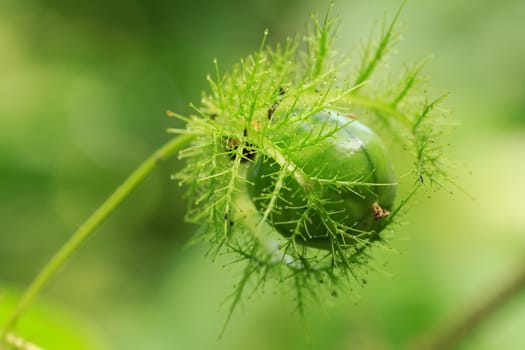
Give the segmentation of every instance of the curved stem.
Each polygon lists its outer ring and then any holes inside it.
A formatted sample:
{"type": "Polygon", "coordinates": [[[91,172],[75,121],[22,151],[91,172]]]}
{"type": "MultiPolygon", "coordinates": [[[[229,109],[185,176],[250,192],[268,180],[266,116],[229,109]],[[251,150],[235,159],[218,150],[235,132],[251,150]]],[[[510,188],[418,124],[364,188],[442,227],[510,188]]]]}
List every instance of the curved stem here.
{"type": "Polygon", "coordinates": [[[406,126],[412,128],[412,124],[408,117],[397,109],[395,106],[386,103],[382,101],[354,94],[350,94],[348,98],[351,104],[352,105],[357,106],[374,111],[381,113],[385,115],[394,117],[401,122],[406,126]]]}
{"type": "Polygon", "coordinates": [[[6,344],[14,349],[21,350],[44,350],[44,349],[18,336],[12,333],[7,333],[4,339],[6,344]]]}
{"type": "Polygon", "coordinates": [[[467,335],[473,331],[484,321],[491,316],[503,305],[521,292],[525,292],[525,265],[521,265],[515,276],[510,280],[491,296],[479,305],[468,312],[455,322],[452,323],[439,332],[424,337],[410,347],[411,350],[443,350],[455,348],[467,335]]]}
{"type": "Polygon", "coordinates": [[[0,340],[5,339],[9,330],[24,311],[29,306],[45,285],[57,270],[79,246],[103,221],[146,177],[161,161],[172,155],[183,147],[191,142],[196,136],[192,134],[183,134],[183,135],[172,139],[163,145],[142,163],[129,176],[102,204],[72,235],[43,268],[27,288],[13,311],[10,315],[0,331],[0,340]]]}

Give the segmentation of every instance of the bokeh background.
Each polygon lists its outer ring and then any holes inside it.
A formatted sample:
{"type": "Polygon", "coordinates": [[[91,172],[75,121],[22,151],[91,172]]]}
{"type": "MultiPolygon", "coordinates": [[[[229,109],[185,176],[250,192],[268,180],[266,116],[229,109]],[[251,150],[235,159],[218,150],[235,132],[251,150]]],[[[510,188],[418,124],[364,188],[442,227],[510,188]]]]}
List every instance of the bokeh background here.
{"type": "MultiPolygon", "coordinates": [[[[40,299],[48,319],[68,327],[61,329],[40,320],[37,327],[54,340],[53,349],[73,349],[71,337],[92,349],[397,349],[406,346],[433,327],[445,325],[502,285],[525,261],[525,1],[423,0],[408,2],[399,20],[402,39],[390,60],[393,69],[433,53],[434,57],[424,72],[434,77],[428,91],[429,97],[451,92],[446,104],[459,124],[448,136],[450,157],[459,161],[454,174],[467,195],[458,190],[417,198],[392,244],[398,253],[377,253],[378,265],[386,271],[371,274],[366,287],[357,289],[359,297],[342,297],[309,307],[305,321],[297,317],[290,294],[269,290],[244,302],[236,312],[222,340],[217,340],[228,308],[224,302],[240,274],[235,266],[225,268],[205,257],[206,246],[183,247],[197,227],[183,223],[185,205],[179,187],[168,178],[181,165],[175,160],[162,165],[97,231],[52,280],[40,299]]],[[[140,161],[170,137],[163,130],[176,124],[164,116],[167,109],[188,113],[188,101],[198,102],[202,90],[206,88],[205,75],[213,70],[212,59],[216,56],[224,69],[256,49],[265,28],[270,30],[270,44],[282,41],[287,35],[302,32],[311,12],[325,13],[327,2],[318,0],[227,0],[223,1],[112,0],[0,0],[0,315],[7,313],[11,301],[70,234],[140,161]]],[[[459,349],[525,349],[525,295],[512,299],[462,343],[459,349]]],[[[337,44],[338,51],[353,53],[386,14],[394,14],[399,1],[336,1],[334,12],[342,19],[337,44]]]]}

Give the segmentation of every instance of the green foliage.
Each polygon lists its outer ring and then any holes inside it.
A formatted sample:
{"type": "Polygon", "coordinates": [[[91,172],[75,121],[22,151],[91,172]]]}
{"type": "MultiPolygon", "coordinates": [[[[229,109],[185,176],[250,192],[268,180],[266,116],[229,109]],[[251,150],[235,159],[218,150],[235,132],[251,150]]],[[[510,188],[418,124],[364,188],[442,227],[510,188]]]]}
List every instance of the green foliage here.
{"type": "Polygon", "coordinates": [[[292,38],[274,48],[266,46],[266,31],[259,51],[241,60],[227,73],[222,73],[215,59],[215,77],[208,77],[210,91],[203,94],[200,106],[194,106],[196,114],[189,117],[176,115],[187,122],[187,129],[171,131],[198,135],[192,145],[181,152],[181,157],[187,160],[186,167],[174,177],[188,188],[189,205],[186,218],[205,227],[197,238],[211,243],[210,254],[215,258],[218,254],[231,255],[232,262],[245,264],[244,272],[232,295],[232,304],[228,319],[236,306],[249,289],[256,290],[270,283],[278,284],[294,290],[298,309],[302,314],[307,297],[318,298],[323,294],[335,295],[352,289],[352,285],[366,283],[365,276],[372,265],[371,246],[389,249],[385,236],[373,231],[354,234],[356,244],[345,245],[336,239],[331,239],[331,249],[325,251],[296,244],[295,235],[287,238],[279,236],[268,221],[274,211],[282,210],[277,203],[283,199],[285,179],[291,176],[308,194],[308,210],[292,224],[302,227],[309,218],[309,210],[314,210],[333,234],[349,229],[333,218],[331,213],[324,210],[323,199],[315,189],[330,187],[351,191],[370,186],[364,178],[321,178],[305,172],[291,160],[291,154],[322,143],[345,125],[324,125],[319,129],[314,129],[307,138],[287,145],[275,140],[275,134],[292,132],[299,125],[309,122],[313,115],[322,111],[333,110],[364,120],[391,145],[412,158],[411,176],[402,176],[399,185],[403,196],[387,219],[390,229],[401,210],[417,190],[423,186],[429,190],[442,186],[448,180],[439,137],[442,129],[439,122],[443,115],[437,107],[442,97],[430,103],[418,88],[421,84],[420,72],[426,60],[411,67],[393,84],[384,84],[384,77],[390,75],[380,69],[397,36],[394,30],[399,11],[390,23],[385,25],[377,43],[372,42],[364,48],[361,62],[356,69],[347,69],[348,58],[338,56],[332,46],[337,22],[329,12],[321,22],[314,15],[311,29],[302,42],[292,38]],[[280,167],[272,176],[275,185],[268,195],[268,204],[263,212],[258,212],[246,195],[248,183],[245,172],[255,157],[263,155],[273,159],[280,167]]]}

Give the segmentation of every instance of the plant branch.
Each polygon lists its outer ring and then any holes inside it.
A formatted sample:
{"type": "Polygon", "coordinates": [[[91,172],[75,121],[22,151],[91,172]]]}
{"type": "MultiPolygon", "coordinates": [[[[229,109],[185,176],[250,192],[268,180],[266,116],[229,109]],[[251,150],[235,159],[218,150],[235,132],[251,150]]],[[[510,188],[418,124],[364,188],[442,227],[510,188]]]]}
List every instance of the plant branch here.
{"type": "Polygon", "coordinates": [[[141,164],[136,169],[76,231],[72,235],[43,268],[27,288],[15,308],[6,321],[0,331],[0,340],[7,340],[8,332],[16,321],[25,310],[29,306],[45,285],[57,270],[69,257],[90,235],[103,221],[146,177],[160,162],[172,155],[190,142],[195,138],[195,134],[185,134],[172,139],[163,145],[141,164]]]}
{"type": "Polygon", "coordinates": [[[44,350],[44,349],[18,336],[12,333],[7,333],[4,338],[6,345],[14,349],[19,350],[44,350]]]}
{"type": "Polygon", "coordinates": [[[503,305],[521,292],[525,291],[525,264],[522,264],[515,276],[511,279],[498,291],[476,307],[472,309],[456,321],[445,327],[440,331],[425,336],[408,348],[414,350],[440,350],[453,349],[470,333],[482,324],[487,319],[495,313],[503,305]]]}

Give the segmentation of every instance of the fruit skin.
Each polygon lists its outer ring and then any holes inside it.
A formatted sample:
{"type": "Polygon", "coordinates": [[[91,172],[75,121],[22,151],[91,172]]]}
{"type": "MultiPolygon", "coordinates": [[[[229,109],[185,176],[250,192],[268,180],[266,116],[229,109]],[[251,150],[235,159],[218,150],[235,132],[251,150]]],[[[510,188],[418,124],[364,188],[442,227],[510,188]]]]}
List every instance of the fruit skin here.
{"type": "MultiPolygon", "coordinates": [[[[376,239],[378,234],[388,223],[388,214],[393,208],[396,192],[395,177],[392,165],[382,142],[378,135],[360,122],[333,111],[323,111],[312,115],[310,122],[287,123],[291,127],[278,130],[271,138],[281,149],[299,149],[285,153],[288,160],[296,165],[307,177],[311,177],[342,181],[355,181],[375,185],[361,185],[348,188],[318,183],[314,180],[306,186],[301,186],[292,175],[286,176],[275,206],[268,218],[269,223],[283,236],[290,237],[296,229],[298,221],[308,206],[307,196],[315,194],[320,200],[311,201],[308,216],[299,230],[296,241],[305,245],[323,249],[332,249],[331,240],[335,237],[343,247],[355,246],[359,239],[376,239]],[[313,135],[328,135],[336,128],[340,128],[329,136],[321,139],[318,143],[304,147],[298,145],[313,135]],[[332,222],[336,222],[339,230],[336,234],[334,226],[326,223],[327,212],[332,222]]],[[[264,155],[259,155],[249,168],[247,174],[249,196],[261,214],[266,208],[270,199],[260,197],[273,191],[280,166],[276,161],[264,155]]]]}

